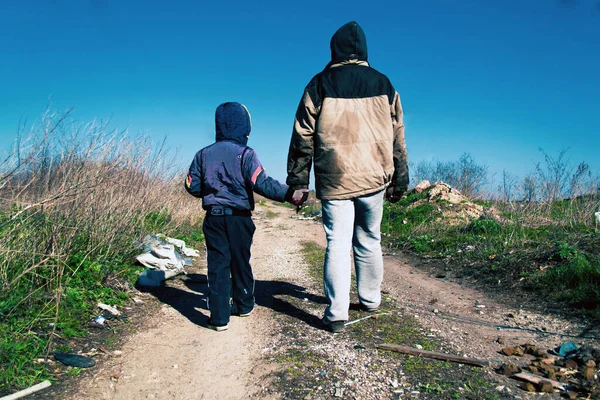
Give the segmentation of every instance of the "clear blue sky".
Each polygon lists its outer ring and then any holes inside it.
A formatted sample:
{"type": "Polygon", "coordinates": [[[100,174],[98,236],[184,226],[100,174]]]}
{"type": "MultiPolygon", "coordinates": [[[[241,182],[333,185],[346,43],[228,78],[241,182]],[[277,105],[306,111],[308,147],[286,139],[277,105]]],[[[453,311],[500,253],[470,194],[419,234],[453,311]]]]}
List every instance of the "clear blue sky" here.
{"type": "Polygon", "coordinates": [[[166,136],[169,147],[179,148],[181,166],[187,166],[196,150],[211,143],[214,137],[214,109],[225,100],[245,103],[253,115],[253,130],[250,141],[270,175],[284,181],[287,151],[294,115],[305,84],[329,62],[329,39],[338,27],[351,20],[357,20],[367,35],[370,65],[388,75],[400,94],[405,110],[406,136],[410,161],[435,159],[455,160],[464,152],[471,153],[477,162],[489,165],[491,172],[509,171],[518,174],[533,170],[534,162],[541,161],[539,146],[554,155],[566,147],[573,162],[588,161],[596,172],[600,170],[600,2],[596,0],[463,0],[298,2],[274,1],[219,1],[9,0],[0,2],[0,153],[9,146],[23,117],[31,122],[41,115],[50,100],[56,111],[74,107],[78,119],[112,118],[113,125],[135,132],[146,132],[158,139],[166,136]]]}

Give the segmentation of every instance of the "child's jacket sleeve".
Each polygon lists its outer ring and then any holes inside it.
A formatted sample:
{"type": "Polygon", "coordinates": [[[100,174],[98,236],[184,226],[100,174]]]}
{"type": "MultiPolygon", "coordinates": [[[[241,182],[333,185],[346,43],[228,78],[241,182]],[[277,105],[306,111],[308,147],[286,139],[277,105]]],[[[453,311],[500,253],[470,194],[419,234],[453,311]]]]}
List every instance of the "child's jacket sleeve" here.
{"type": "Polygon", "coordinates": [[[284,202],[288,186],[280,183],[267,175],[256,154],[252,149],[248,149],[243,160],[243,165],[244,177],[254,192],[265,197],[275,201],[284,202]]]}
{"type": "Polygon", "coordinates": [[[194,196],[199,198],[203,197],[202,188],[202,151],[199,151],[195,156],[190,166],[185,182],[185,187],[188,193],[194,196]]]}

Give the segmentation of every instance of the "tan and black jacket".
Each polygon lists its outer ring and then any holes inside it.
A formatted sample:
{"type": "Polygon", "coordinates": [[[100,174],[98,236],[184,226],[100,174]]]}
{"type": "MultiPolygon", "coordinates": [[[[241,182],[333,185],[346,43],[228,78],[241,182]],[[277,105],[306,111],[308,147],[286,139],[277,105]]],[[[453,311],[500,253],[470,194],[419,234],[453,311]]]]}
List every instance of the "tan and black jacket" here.
{"type": "Polygon", "coordinates": [[[297,111],[288,157],[288,171],[287,184],[296,189],[308,187],[312,160],[314,160],[317,197],[324,200],[347,199],[380,191],[390,185],[397,191],[406,191],[408,184],[408,169],[402,108],[399,96],[387,77],[369,66],[367,62],[366,40],[361,28],[354,21],[339,29],[331,40],[332,61],[325,70],[315,76],[307,86],[297,111]]]}

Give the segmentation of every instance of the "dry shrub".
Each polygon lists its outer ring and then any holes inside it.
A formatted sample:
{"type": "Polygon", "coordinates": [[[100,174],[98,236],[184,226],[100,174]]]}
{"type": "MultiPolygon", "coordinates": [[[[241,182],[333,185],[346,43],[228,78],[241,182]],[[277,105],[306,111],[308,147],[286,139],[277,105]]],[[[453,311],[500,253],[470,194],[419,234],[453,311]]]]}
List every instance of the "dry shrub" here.
{"type": "MultiPolygon", "coordinates": [[[[172,168],[173,160],[168,157],[163,143],[155,144],[146,136],[129,136],[127,132],[111,129],[107,122],[80,123],[73,119],[70,111],[60,115],[47,112],[38,124],[31,129],[26,140],[17,140],[0,165],[0,321],[13,321],[15,331],[24,331],[45,320],[60,321],[61,301],[69,296],[68,288],[80,287],[89,290],[108,276],[127,268],[134,250],[131,242],[148,233],[176,233],[180,227],[197,225],[201,215],[201,202],[188,195],[183,188],[183,173],[172,168]]],[[[84,294],[85,301],[96,295],[84,294]]]]}

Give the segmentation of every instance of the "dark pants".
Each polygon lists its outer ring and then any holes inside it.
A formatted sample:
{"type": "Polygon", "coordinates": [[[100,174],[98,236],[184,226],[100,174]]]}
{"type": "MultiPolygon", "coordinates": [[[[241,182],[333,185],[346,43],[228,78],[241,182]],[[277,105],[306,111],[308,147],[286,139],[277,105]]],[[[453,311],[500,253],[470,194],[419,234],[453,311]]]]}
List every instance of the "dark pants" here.
{"type": "Polygon", "coordinates": [[[237,305],[240,313],[250,312],[254,306],[254,280],[250,262],[252,238],[255,231],[255,226],[251,217],[241,216],[219,216],[207,215],[204,220],[203,227],[208,256],[208,281],[209,287],[208,302],[212,323],[218,326],[228,324],[230,317],[230,296],[237,305]]]}

